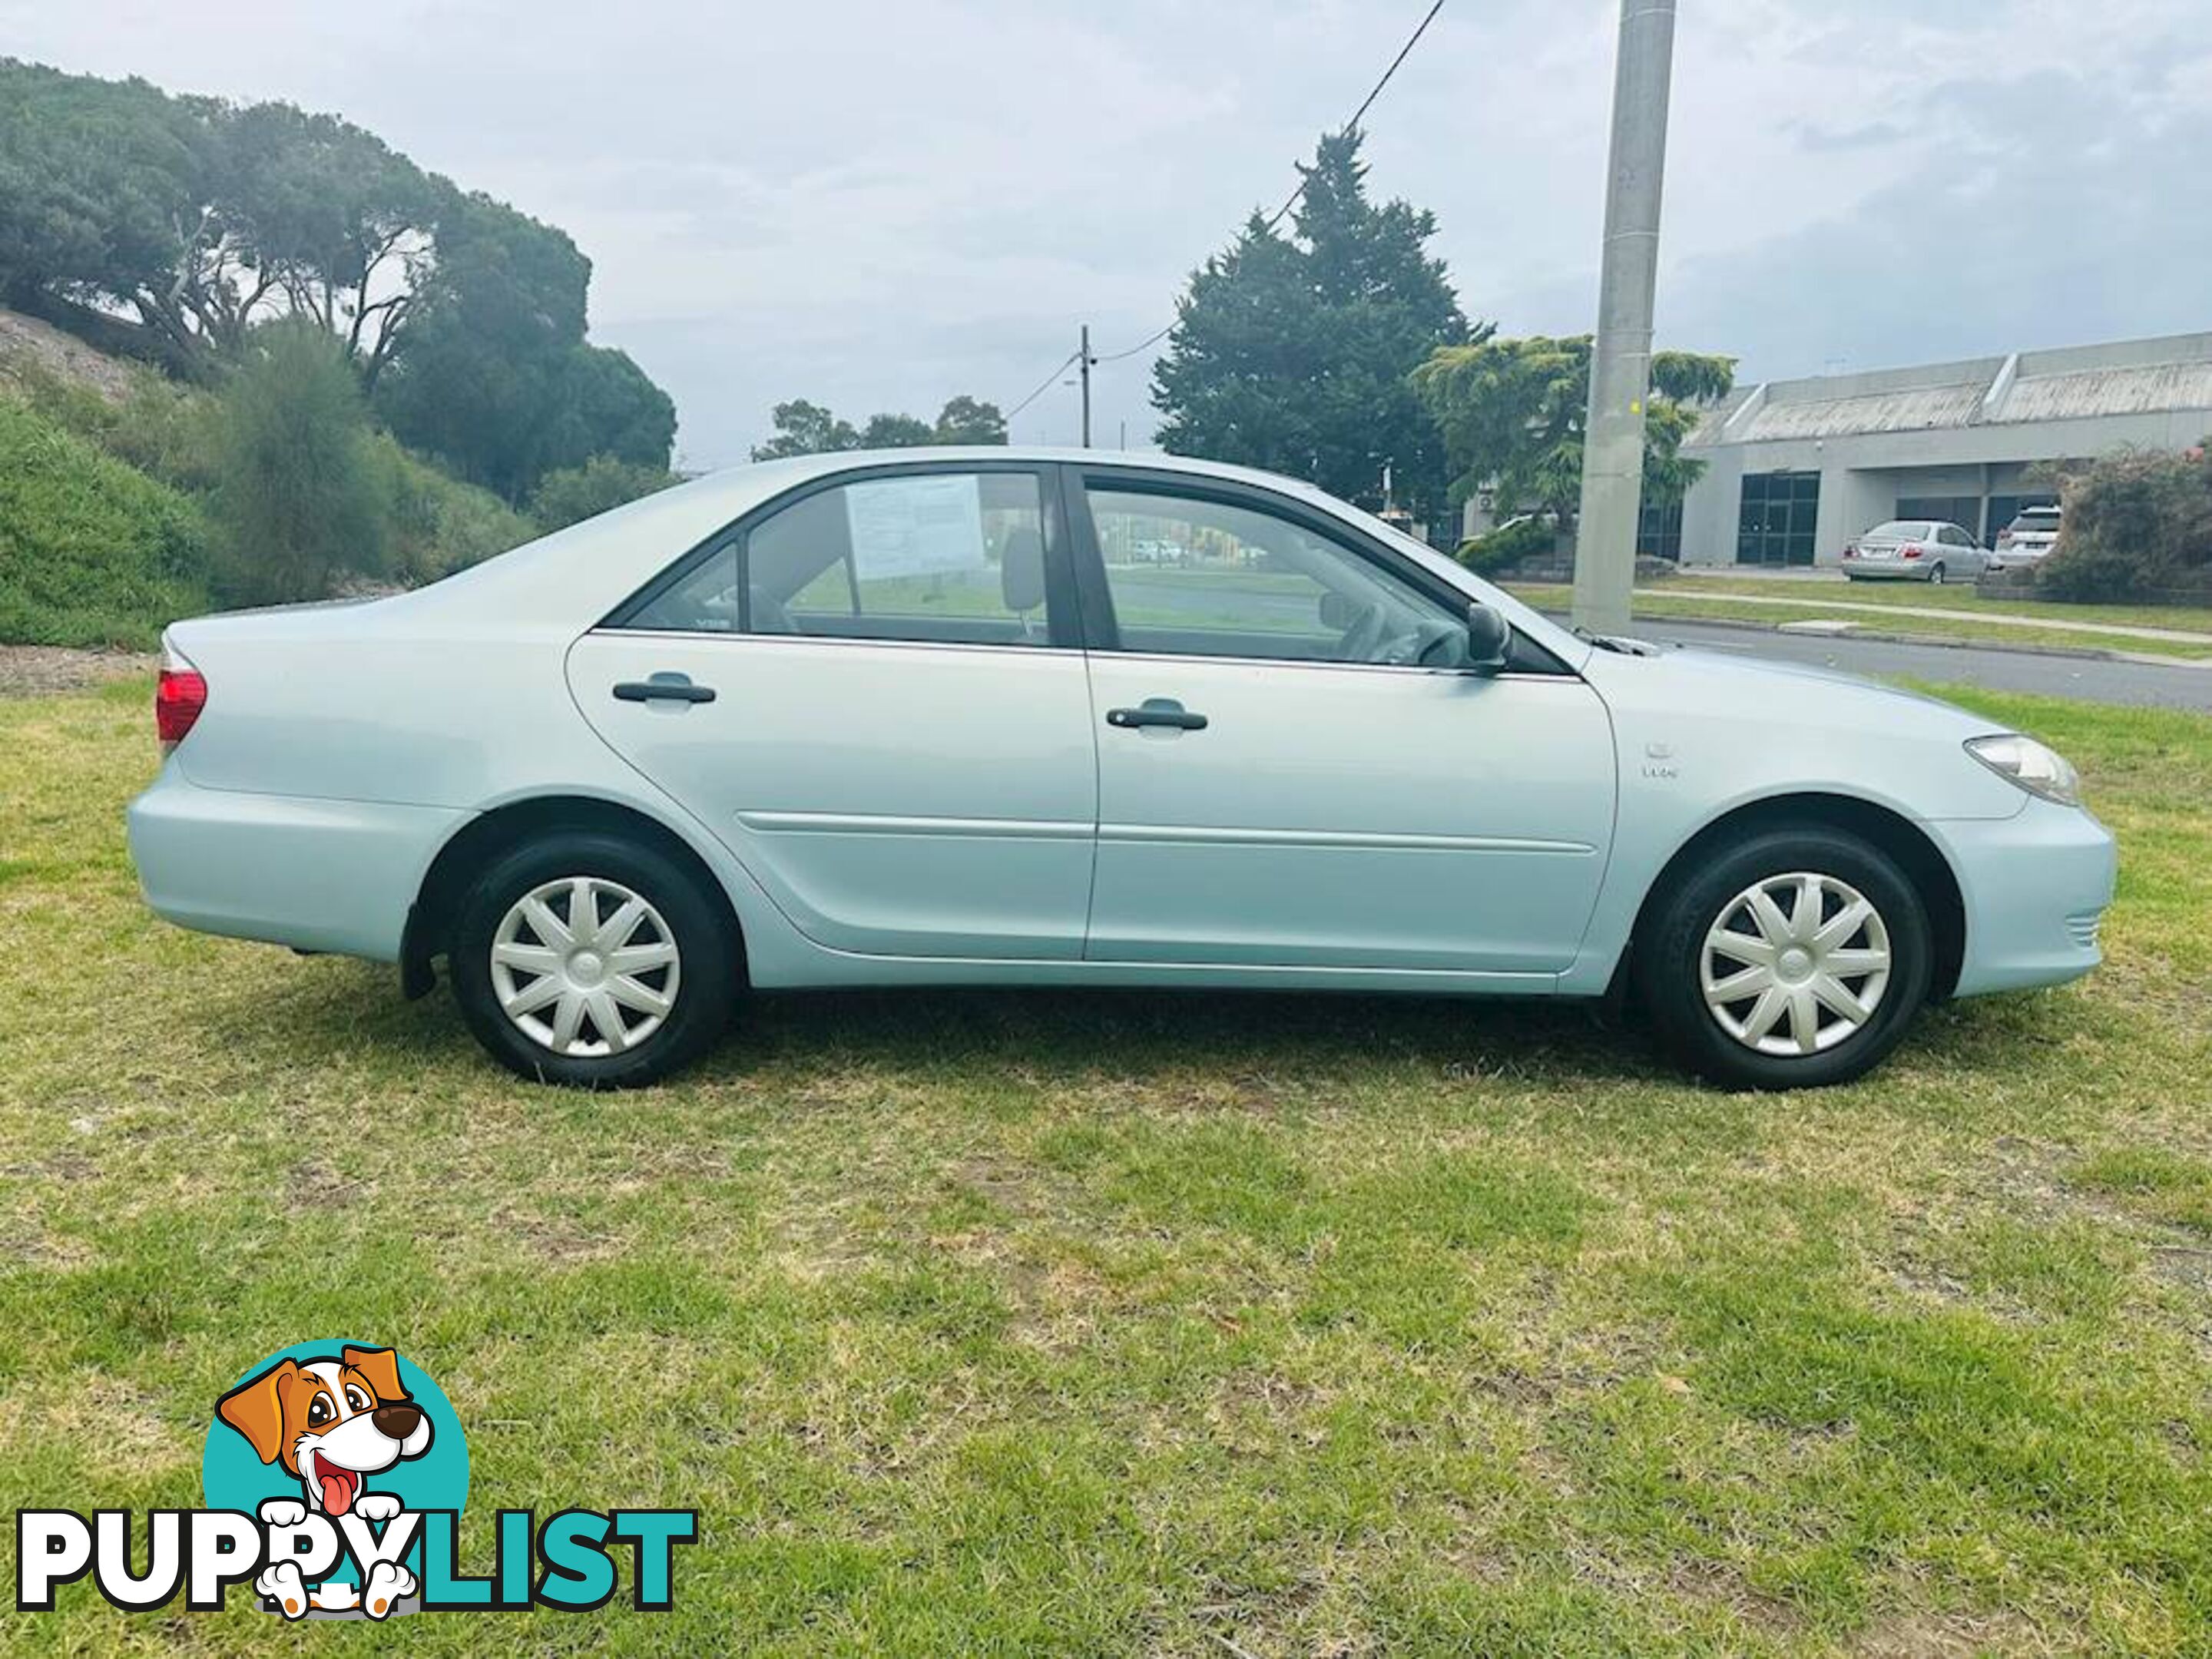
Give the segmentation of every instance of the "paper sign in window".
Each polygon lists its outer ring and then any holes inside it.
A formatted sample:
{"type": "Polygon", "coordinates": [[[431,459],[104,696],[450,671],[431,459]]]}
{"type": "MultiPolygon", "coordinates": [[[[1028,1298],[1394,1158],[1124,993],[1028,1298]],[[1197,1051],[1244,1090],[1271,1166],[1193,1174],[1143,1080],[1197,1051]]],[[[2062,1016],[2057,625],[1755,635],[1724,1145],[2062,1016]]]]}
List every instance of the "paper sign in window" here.
{"type": "Polygon", "coordinates": [[[988,565],[982,520],[980,479],[972,474],[854,483],[845,489],[849,533],[857,576],[863,580],[981,571],[988,565]]]}

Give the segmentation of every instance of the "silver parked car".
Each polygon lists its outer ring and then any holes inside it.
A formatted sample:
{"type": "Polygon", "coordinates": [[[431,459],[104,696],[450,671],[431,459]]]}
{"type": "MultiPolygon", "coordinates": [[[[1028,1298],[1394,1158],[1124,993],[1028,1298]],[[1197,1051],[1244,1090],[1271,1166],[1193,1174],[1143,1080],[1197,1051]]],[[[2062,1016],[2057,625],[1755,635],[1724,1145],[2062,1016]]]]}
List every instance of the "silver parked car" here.
{"type": "Polygon", "coordinates": [[[1989,557],[1972,533],[1954,523],[1923,520],[1893,520],[1873,527],[1844,549],[1842,568],[1850,580],[1910,580],[1940,585],[1956,580],[1972,580],[1982,573],[1989,557]]]}
{"type": "Polygon", "coordinates": [[[152,908],[198,930],[397,963],[408,994],[428,991],[441,960],[470,1025],[495,1057],[524,1074],[585,1086],[647,1083],[701,1054],[748,988],[951,984],[1291,988],[1602,999],[1632,984],[1675,1054],[1729,1085],[1792,1088],[1854,1078],[1892,1050],[1928,1000],[2058,983],[2090,971],[2116,872],[2112,838],[2081,806],[2073,772],[2042,744],[1957,708],[1832,673],[1577,636],[1376,519],[1297,482],[1192,460],[1000,448],[812,456],[735,470],[648,497],[409,594],[185,621],[169,629],[155,713],[168,757],[129,812],[131,848],[152,908]]]}
{"type": "Polygon", "coordinates": [[[2027,568],[2039,564],[2057,545],[2062,525],[2062,507],[2054,505],[2024,507],[1999,535],[1989,561],[1990,568],[2027,568]]]}

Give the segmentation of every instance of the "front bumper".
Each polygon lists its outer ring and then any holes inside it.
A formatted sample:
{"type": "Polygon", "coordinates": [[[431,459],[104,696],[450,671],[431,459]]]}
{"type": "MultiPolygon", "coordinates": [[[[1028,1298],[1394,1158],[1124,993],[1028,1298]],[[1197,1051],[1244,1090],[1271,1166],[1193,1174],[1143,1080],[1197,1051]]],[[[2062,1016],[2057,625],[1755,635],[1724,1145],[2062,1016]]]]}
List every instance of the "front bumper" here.
{"type": "Polygon", "coordinates": [[[2111,833],[2088,812],[2032,797],[2021,812],[2004,820],[1945,820],[1926,825],[1940,842],[1960,885],[1966,919],[1965,953],[1955,993],[1963,996],[2063,983],[2087,974],[2102,961],[2097,927],[2115,895],[2117,848],[2111,833]]]}
{"type": "Polygon", "coordinates": [[[128,842],[146,901],[163,919],[197,931],[384,961],[398,960],[406,917],[434,854],[471,813],[451,809],[209,789],[192,783],[170,764],[127,809],[128,842]]]}

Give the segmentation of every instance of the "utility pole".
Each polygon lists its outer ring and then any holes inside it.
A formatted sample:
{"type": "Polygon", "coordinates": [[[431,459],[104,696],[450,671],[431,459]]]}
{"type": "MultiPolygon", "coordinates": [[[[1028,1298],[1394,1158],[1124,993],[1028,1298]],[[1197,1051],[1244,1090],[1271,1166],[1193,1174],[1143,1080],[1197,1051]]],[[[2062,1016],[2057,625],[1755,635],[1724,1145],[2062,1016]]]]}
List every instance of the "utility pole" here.
{"type": "Polygon", "coordinates": [[[1644,445],[1644,406],[1649,395],[1657,255],[1676,0],[1622,0],[1615,82],[1598,325],[1592,366],[1573,591],[1572,619],[1594,633],[1621,633],[1629,628],[1644,445]]]}
{"type": "Polygon", "coordinates": [[[1091,446],[1091,373],[1095,360],[1091,350],[1089,325],[1084,324],[1080,331],[1079,356],[1080,366],[1081,396],[1081,446],[1086,449],[1091,446]]]}

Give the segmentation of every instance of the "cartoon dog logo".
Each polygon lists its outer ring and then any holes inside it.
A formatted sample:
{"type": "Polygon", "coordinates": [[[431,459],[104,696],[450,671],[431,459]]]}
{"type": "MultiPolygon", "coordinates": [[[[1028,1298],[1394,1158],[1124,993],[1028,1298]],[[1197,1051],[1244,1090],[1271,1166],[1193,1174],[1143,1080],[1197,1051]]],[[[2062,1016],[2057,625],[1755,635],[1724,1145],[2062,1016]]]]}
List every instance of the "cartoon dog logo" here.
{"type": "MultiPolygon", "coordinates": [[[[301,1481],[304,1502],[276,1498],[261,1504],[261,1519],[276,1526],[296,1525],[313,1510],[335,1520],[352,1513],[373,1522],[389,1522],[405,1507],[395,1492],[364,1491],[367,1478],[426,1453],[433,1437],[430,1420],[402,1385],[394,1350],[344,1346],[335,1358],[283,1358],[221,1397],[219,1418],[246,1439],[263,1464],[276,1464],[301,1481]]],[[[394,1563],[379,1563],[362,1590],[362,1605],[378,1617],[416,1588],[413,1573],[394,1563]]],[[[255,1580],[255,1588],[292,1615],[309,1605],[297,1567],[289,1563],[271,1566],[255,1580]]]]}

